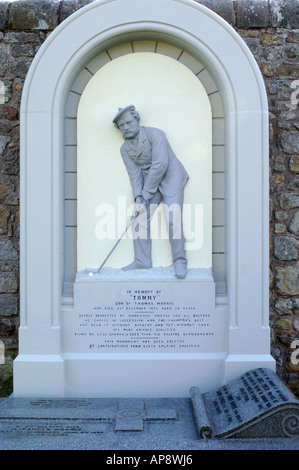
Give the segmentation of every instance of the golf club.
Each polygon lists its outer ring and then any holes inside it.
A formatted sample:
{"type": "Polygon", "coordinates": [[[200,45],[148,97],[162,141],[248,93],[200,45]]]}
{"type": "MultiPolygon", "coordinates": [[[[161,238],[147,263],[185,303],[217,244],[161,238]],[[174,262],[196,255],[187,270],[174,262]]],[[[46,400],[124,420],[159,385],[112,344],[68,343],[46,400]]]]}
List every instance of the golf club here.
{"type": "Polygon", "coordinates": [[[132,218],[130,222],[126,227],[122,234],[120,236],[115,244],[107,256],[102,263],[98,269],[95,273],[91,272],[89,272],[89,277],[92,277],[100,272],[103,267],[115,249],[130,227],[134,222],[137,218],[139,216],[140,212],[138,212],[140,211],[136,212],[134,217],[132,218]]]}

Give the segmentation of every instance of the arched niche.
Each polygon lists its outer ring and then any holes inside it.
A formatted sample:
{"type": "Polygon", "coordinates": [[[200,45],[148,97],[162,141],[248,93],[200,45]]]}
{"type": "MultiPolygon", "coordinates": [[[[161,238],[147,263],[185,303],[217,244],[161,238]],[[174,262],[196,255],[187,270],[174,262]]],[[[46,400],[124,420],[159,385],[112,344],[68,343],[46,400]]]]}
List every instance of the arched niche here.
{"type": "MultiPolygon", "coordinates": [[[[140,34],[132,35],[136,40],[119,44],[111,47],[109,43],[103,45],[104,50],[91,60],[87,60],[86,64],[71,83],[66,103],[65,118],[65,194],[65,235],[64,290],[65,294],[72,293],[76,273],[82,266],[78,259],[77,246],[81,243],[78,239],[77,202],[77,182],[78,140],[77,132],[78,124],[78,107],[79,103],[89,87],[94,81],[94,77],[104,66],[109,64],[114,65],[114,61],[119,58],[126,60],[127,56],[143,53],[154,54],[158,57],[164,56],[184,66],[193,78],[193,83],[198,82],[197,87],[204,89],[211,107],[212,119],[212,210],[210,215],[207,206],[205,212],[205,233],[199,229],[193,231],[194,223],[190,224],[191,231],[189,245],[191,251],[198,251],[191,254],[191,265],[197,265],[203,261],[207,268],[207,257],[202,251],[210,251],[210,246],[197,250],[197,240],[201,237],[210,243],[210,226],[212,221],[212,254],[213,275],[216,282],[218,295],[226,293],[225,272],[226,257],[225,252],[225,152],[224,129],[224,114],[221,94],[211,75],[201,62],[185,50],[172,44],[150,39],[140,41],[140,34]]],[[[103,260],[105,249],[105,243],[95,249],[103,260]]],[[[161,121],[161,126],[167,128],[173,133],[174,127],[170,126],[168,118],[166,123],[161,121]]],[[[200,172],[196,171],[198,185],[203,182],[200,172]]],[[[198,206],[196,210],[197,219],[203,215],[198,206]]],[[[155,112],[154,123],[159,123],[159,117],[155,112]]],[[[202,132],[198,132],[197,140],[202,140],[202,132]]],[[[210,125],[210,111],[205,126],[210,125]]],[[[194,185],[196,178],[192,178],[190,186],[194,185]]],[[[199,111],[198,115],[203,119],[204,113],[199,111]]],[[[194,126],[203,124],[199,122],[191,124],[194,126]]],[[[204,177],[210,179],[210,175],[206,173],[204,177]]],[[[202,184],[202,192],[207,184],[202,184]]],[[[211,195],[207,194],[204,203],[211,195]]],[[[188,95],[187,86],[184,91],[188,95]]],[[[126,244],[127,249],[133,248],[126,244]]],[[[205,153],[198,151],[197,159],[200,153],[205,153]]],[[[208,106],[205,99],[205,108],[208,106]]],[[[106,119],[105,126],[109,125],[106,119]]],[[[148,100],[146,95],[143,100],[148,100]]],[[[194,167],[189,167],[192,172],[194,167]]],[[[198,102],[198,108],[202,105],[198,102]]]]}
{"type": "Polygon", "coordinates": [[[226,381],[255,366],[275,367],[269,352],[270,346],[268,319],[268,109],[265,88],[258,66],[246,45],[234,30],[223,20],[204,6],[190,0],[100,0],[87,5],[63,22],[49,37],[38,52],[29,71],[24,88],[21,111],[21,303],[20,352],[14,364],[14,392],[16,396],[63,396],[70,393],[70,371],[74,362],[64,351],[63,336],[64,312],[72,310],[72,285],[77,267],[74,248],[76,244],[76,203],[77,109],[80,98],[88,82],[101,66],[117,57],[136,51],[135,47],[168,55],[183,63],[200,79],[210,100],[212,112],[213,180],[213,213],[218,217],[213,222],[213,273],[218,289],[216,303],[227,319],[227,329],[223,333],[227,347],[217,358],[212,355],[208,360],[218,364],[216,368],[200,367],[202,357],[174,357],[169,361],[148,360],[144,363],[123,357],[106,358],[111,372],[117,359],[132,378],[132,370],[138,376],[153,367],[160,375],[163,392],[172,375],[177,396],[185,395],[188,378],[201,384],[203,390],[226,381]],[[177,367],[184,364],[186,373],[185,389],[175,380],[177,367]]]}
{"type": "MultiPolygon", "coordinates": [[[[128,177],[120,155],[120,147],[123,141],[121,134],[112,124],[112,119],[120,104],[134,102],[141,115],[141,124],[163,129],[172,147],[189,174],[189,180],[185,189],[184,206],[184,231],[186,239],[186,249],[189,268],[212,268],[212,120],[210,103],[204,87],[191,70],[180,62],[170,57],[152,52],[136,52],[121,56],[100,68],[87,84],[81,97],[77,118],[77,271],[83,270],[87,267],[97,268],[105,258],[128,223],[132,214],[133,199],[128,177]]],[[[173,263],[161,206],[156,211],[152,221],[152,258],[154,267],[169,266],[173,263]]],[[[107,261],[107,266],[115,269],[130,263],[134,257],[132,236],[129,231],[107,261]]]]}

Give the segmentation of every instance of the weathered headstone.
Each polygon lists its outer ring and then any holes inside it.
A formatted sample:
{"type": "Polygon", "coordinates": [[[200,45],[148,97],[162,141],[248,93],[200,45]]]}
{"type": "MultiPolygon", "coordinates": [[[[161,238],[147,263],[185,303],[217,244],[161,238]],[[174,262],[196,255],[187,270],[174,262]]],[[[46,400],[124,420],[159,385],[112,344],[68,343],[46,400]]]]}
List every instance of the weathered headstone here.
{"type": "Polygon", "coordinates": [[[250,371],[222,387],[207,393],[201,394],[197,386],[190,390],[192,404],[200,438],[244,438],[299,437],[299,402],[290,391],[271,370],[264,368],[259,368],[250,371]]]}

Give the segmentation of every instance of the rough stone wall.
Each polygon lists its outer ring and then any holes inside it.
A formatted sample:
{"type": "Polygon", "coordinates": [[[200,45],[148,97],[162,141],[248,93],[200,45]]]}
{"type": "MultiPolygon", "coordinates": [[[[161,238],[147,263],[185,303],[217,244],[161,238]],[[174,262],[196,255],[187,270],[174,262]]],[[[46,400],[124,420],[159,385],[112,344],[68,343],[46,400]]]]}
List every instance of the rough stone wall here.
{"type": "MultiPolygon", "coordinates": [[[[299,356],[295,352],[293,341],[299,341],[299,136],[299,4],[298,0],[207,0],[198,2],[212,9],[232,25],[248,45],[256,59],[264,78],[268,94],[270,114],[270,153],[269,157],[270,173],[270,264],[271,271],[270,288],[270,319],[272,330],[272,353],[277,361],[277,373],[299,397],[299,356]]],[[[26,74],[38,49],[55,27],[71,14],[93,0],[16,0],[12,2],[0,1],[0,339],[5,345],[5,364],[0,364],[0,397],[12,393],[12,362],[17,353],[18,346],[17,339],[19,320],[19,173],[19,114],[21,94],[26,74]]]]}

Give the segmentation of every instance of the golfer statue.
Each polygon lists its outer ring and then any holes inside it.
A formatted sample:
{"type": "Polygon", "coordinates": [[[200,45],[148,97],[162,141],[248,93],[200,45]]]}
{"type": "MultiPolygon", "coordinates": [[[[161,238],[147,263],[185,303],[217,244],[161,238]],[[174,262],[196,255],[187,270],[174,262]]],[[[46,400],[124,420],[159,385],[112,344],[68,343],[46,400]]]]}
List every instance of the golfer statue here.
{"type": "Polygon", "coordinates": [[[187,271],[187,264],[185,248],[185,239],[183,233],[182,213],[184,193],[184,188],[188,180],[188,175],[185,169],[172,150],[164,132],[158,128],[140,126],[140,117],[134,106],[131,105],[120,109],[113,120],[114,126],[121,131],[124,139],[120,152],[131,182],[138,217],[136,221],[135,234],[133,232],[134,248],[134,261],[127,266],[123,267],[123,270],[141,269],[147,269],[152,267],[150,221],[154,211],[162,201],[163,205],[164,216],[168,230],[168,234],[171,247],[173,264],[177,278],[185,278],[187,271]]]}

